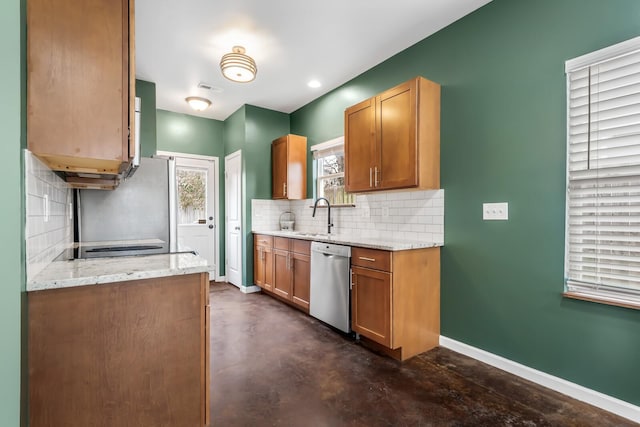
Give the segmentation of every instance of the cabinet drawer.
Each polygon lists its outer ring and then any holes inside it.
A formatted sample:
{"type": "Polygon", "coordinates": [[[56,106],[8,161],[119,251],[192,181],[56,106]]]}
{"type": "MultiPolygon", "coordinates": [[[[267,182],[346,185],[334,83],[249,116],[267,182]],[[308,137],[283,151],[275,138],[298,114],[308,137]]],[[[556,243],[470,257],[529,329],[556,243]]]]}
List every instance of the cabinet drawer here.
{"type": "Polygon", "coordinates": [[[273,237],[268,235],[264,235],[256,234],[258,235],[254,235],[254,245],[257,246],[268,247],[272,247],[273,245],[273,237]]]}
{"type": "Polygon", "coordinates": [[[352,258],[351,263],[352,265],[385,271],[391,271],[391,252],[383,250],[372,249],[356,247],[352,247],[352,258]]]}
{"type": "Polygon", "coordinates": [[[304,254],[305,255],[310,255],[310,241],[297,239],[293,239],[291,240],[292,244],[291,250],[296,253],[304,254]]]}
{"type": "Polygon", "coordinates": [[[279,237],[275,237],[274,236],[273,245],[275,249],[279,249],[287,251],[289,251],[290,247],[289,238],[279,237]]]}

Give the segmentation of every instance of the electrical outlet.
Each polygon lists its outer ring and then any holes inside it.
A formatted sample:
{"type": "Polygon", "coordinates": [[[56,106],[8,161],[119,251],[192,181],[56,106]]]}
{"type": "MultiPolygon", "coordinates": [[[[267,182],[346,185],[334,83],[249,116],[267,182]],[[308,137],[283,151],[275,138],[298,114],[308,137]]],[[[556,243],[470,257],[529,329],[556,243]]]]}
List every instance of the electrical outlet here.
{"type": "Polygon", "coordinates": [[[370,208],[368,207],[364,207],[363,209],[362,207],[361,214],[362,218],[369,218],[370,216],[370,208]]]}
{"type": "Polygon", "coordinates": [[[389,207],[387,206],[383,206],[382,209],[382,217],[389,217],[389,207]]]}
{"type": "Polygon", "coordinates": [[[483,203],[483,220],[508,220],[508,205],[507,201],[502,203],[483,203]]]}

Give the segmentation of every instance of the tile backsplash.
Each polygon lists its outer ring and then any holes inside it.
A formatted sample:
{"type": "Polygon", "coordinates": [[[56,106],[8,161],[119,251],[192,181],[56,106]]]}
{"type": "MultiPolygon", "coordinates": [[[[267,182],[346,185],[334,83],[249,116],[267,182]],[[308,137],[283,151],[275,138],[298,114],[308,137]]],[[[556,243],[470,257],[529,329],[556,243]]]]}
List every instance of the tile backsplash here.
{"type": "Polygon", "coordinates": [[[26,221],[25,236],[26,240],[27,280],[32,279],[67,247],[73,240],[72,197],[72,190],[68,188],[66,183],[30,152],[25,150],[26,221]]]}
{"type": "MultiPolygon", "coordinates": [[[[340,207],[330,209],[334,226],[331,233],[340,234],[348,234],[352,236],[379,239],[418,241],[427,241],[444,245],[444,189],[438,190],[385,192],[356,195],[356,207],[340,207]]],[[[312,215],[313,199],[295,201],[265,200],[253,199],[252,204],[252,231],[267,231],[279,229],[279,218],[282,212],[291,211],[295,216],[295,230],[314,233],[327,233],[327,209],[318,209],[315,219],[312,215]]]]}

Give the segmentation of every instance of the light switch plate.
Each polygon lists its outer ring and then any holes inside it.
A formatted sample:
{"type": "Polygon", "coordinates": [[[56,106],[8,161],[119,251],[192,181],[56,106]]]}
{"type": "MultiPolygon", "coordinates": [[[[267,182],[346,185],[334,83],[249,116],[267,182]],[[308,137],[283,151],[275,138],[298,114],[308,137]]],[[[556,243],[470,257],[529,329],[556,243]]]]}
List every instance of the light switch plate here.
{"type": "Polygon", "coordinates": [[[508,220],[508,202],[503,202],[501,203],[483,203],[483,220],[508,220]]]}

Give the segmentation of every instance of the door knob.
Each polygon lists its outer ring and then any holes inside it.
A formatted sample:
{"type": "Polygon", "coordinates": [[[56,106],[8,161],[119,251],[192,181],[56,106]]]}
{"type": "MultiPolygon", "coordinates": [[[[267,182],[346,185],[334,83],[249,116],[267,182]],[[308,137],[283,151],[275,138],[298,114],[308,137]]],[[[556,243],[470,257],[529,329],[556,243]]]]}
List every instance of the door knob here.
{"type": "Polygon", "coordinates": [[[210,229],[213,229],[214,227],[215,226],[211,224],[207,227],[210,229]]]}

